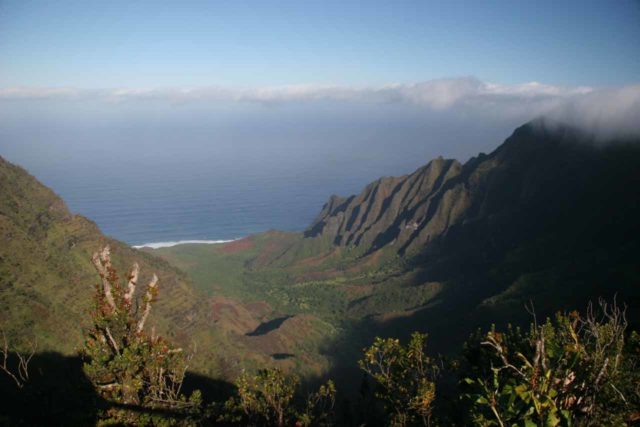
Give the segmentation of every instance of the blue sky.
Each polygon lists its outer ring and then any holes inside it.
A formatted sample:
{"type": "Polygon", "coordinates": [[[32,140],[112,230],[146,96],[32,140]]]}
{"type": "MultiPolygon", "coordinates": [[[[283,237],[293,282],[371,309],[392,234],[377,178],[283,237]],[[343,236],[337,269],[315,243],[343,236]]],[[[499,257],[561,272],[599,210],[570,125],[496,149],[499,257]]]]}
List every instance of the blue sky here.
{"type": "Polygon", "coordinates": [[[203,134],[215,144],[225,135],[236,142],[259,143],[271,132],[270,140],[291,140],[303,147],[323,143],[328,137],[346,143],[355,139],[390,145],[398,139],[431,146],[429,155],[450,155],[463,159],[494,146],[517,126],[543,115],[594,131],[606,138],[640,134],[640,0],[591,1],[385,1],[154,1],[52,1],[0,0],[0,140],[0,152],[56,135],[60,140],[101,139],[100,132],[119,128],[109,139],[153,140],[159,135],[174,134],[177,142],[203,134]]]}
{"type": "Polygon", "coordinates": [[[419,82],[444,77],[476,76],[479,80],[509,84],[537,81],[553,85],[578,86],[618,86],[640,82],[640,2],[632,0],[598,1],[399,1],[378,2],[322,1],[52,1],[0,0],[0,86],[103,88],[121,87],[244,86],[311,84],[372,85],[419,82]]]}

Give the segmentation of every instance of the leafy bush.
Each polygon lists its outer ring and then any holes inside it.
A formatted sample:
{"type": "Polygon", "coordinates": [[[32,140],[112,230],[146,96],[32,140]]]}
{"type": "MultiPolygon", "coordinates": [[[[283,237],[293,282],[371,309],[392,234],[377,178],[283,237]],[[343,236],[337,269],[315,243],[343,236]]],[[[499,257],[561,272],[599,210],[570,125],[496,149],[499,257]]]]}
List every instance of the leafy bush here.
{"type": "Polygon", "coordinates": [[[226,402],[224,412],[219,421],[243,425],[272,425],[280,427],[285,425],[308,426],[314,425],[318,426],[331,425],[333,407],[335,402],[335,385],[330,381],[320,387],[318,391],[309,395],[305,402],[296,402],[296,390],[299,384],[299,377],[286,375],[279,369],[262,369],[255,374],[243,373],[236,381],[237,395],[226,402]]]}
{"type": "Polygon", "coordinates": [[[371,347],[365,350],[364,357],[359,363],[360,367],[372,377],[377,383],[376,396],[384,402],[392,425],[403,426],[418,423],[430,426],[436,392],[435,380],[439,372],[439,368],[426,353],[426,335],[417,332],[412,335],[410,342],[404,347],[398,339],[390,338],[384,339],[377,337],[371,347]]]}
{"type": "Polygon", "coordinates": [[[540,326],[534,321],[527,333],[517,328],[508,328],[506,332],[497,332],[494,327],[485,335],[478,335],[467,343],[464,355],[466,368],[464,381],[466,390],[464,397],[470,405],[469,419],[476,425],[521,426],[624,425],[639,415],[640,385],[638,334],[632,333],[627,337],[625,311],[601,300],[597,311],[590,305],[585,316],[575,312],[557,315],[554,321],[548,320],[540,326]]]}
{"type": "Polygon", "coordinates": [[[122,286],[115,270],[111,264],[109,248],[105,247],[101,252],[94,255],[93,262],[101,278],[101,283],[96,286],[94,309],[92,313],[93,326],[87,335],[83,352],[85,373],[94,385],[98,395],[108,403],[106,417],[109,422],[143,424],[176,423],[173,414],[186,423],[188,415],[196,412],[200,404],[200,393],[195,391],[188,400],[180,391],[190,358],[179,348],[175,348],[163,338],[145,333],[145,323],[157,294],[157,276],[153,276],[140,303],[141,307],[135,307],[134,297],[140,268],[135,263],[127,279],[127,287],[122,286]]]}

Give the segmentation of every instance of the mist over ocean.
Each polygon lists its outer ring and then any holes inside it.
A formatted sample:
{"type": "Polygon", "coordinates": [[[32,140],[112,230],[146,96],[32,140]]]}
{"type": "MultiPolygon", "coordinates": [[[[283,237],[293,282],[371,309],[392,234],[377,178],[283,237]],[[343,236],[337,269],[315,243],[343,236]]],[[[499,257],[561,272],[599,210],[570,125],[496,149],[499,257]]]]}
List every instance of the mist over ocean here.
{"type": "Polygon", "coordinates": [[[428,115],[397,106],[356,109],[336,106],[244,107],[240,110],[217,110],[180,107],[162,109],[127,105],[112,109],[102,106],[68,105],[64,111],[42,107],[30,115],[27,111],[34,105],[18,102],[3,108],[0,132],[0,155],[24,167],[63,198],[71,210],[95,221],[104,233],[133,245],[188,240],[228,240],[271,229],[302,231],[307,227],[331,194],[348,195],[360,192],[367,183],[384,176],[409,173],[440,154],[465,160],[479,151],[487,151],[498,145],[519,122],[485,126],[480,121],[457,122],[449,116],[428,115]]]}

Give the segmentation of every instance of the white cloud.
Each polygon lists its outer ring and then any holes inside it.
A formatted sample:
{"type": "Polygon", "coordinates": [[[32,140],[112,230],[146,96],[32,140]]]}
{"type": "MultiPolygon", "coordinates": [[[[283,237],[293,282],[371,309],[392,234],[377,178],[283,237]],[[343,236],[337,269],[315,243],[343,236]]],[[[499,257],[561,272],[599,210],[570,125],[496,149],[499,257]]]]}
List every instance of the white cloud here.
{"type": "Polygon", "coordinates": [[[547,115],[561,122],[568,123],[593,133],[598,137],[607,139],[613,137],[640,136],[640,85],[633,85],[624,87],[599,90],[572,99],[568,102],[562,103],[547,113],[547,115]]]}
{"type": "Polygon", "coordinates": [[[375,87],[356,87],[333,85],[297,85],[262,87],[229,87],[215,86],[184,88],[127,88],[105,89],[45,88],[24,87],[0,88],[0,99],[73,99],[94,98],[107,101],[158,100],[173,102],[207,101],[214,102],[230,102],[273,103],[328,100],[377,103],[402,102],[425,106],[439,110],[450,108],[457,104],[492,97],[499,98],[514,97],[525,98],[560,97],[589,92],[592,88],[566,88],[541,84],[535,82],[516,85],[505,85],[483,82],[475,78],[435,79],[434,80],[411,84],[392,84],[375,87]]]}
{"type": "Polygon", "coordinates": [[[431,111],[451,111],[490,119],[527,120],[544,115],[606,135],[631,134],[640,135],[640,84],[615,88],[567,87],[532,82],[521,84],[497,84],[468,77],[462,78],[432,80],[413,84],[392,84],[374,87],[358,87],[334,85],[298,85],[263,87],[223,87],[219,86],[180,88],[125,88],[92,90],[68,88],[0,88],[0,101],[21,100],[96,100],[109,103],[140,102],[138,101],[175,104],[190,103],[239,103],[276,104],[327,101],[347,103],[384,104],[404,104],[431,111]]]}

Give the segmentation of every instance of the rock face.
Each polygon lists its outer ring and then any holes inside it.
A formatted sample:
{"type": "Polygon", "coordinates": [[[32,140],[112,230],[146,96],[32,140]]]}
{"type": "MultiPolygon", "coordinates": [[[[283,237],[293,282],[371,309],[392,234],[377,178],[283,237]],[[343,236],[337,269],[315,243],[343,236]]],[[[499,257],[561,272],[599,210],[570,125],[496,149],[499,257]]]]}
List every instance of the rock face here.
{"type": "MultiPolygon", "coordinates": [[[[364,253],[370,253],[385,247],[391,247],[400,254],[423,249],[435,240],[442,241],[444,237],[480,231],[487,238],[505,232],[516,241],[518,237],[511,235],[526,233],[526,222],[544,223],[561,214],[569,201],[584,194],[593,183],[595,169],[603,167],[611,169],[612,164],[605,164],[599,152],[605,151],[575,129],[557,126],[550,130],[542,122],[532,122],[517,129],[502,145],[489,155],[482,154],[461,165],[458,161],[438,158],[407,176],[382,178],[367,186],[359,195],[346,198],[332,196],[305,234],[307,238],[322,237],[331,239],[335,245],[357,247],[364,253]]],[[[607,176],[613,175],[607,170],[607,176]]]]}
{"type": "Polygon", "coordinates": [[[310,228],[304,233],[308,237],[328,234],[336,245],[361,245],[375,249],[391,243],[401,246],[415,239],[416,232],[420,232],[420,239],[428,239],[431,235],[443,232],[451,221],[456,221],[456,214],[464,210],[466,199],[463,195],[454,199],[447,193],[446,207],[448,211],[446,216],[440,211],[444,208],[438,199],[445,193],[444,186],[452,179],[460,175],[462,167],[458,161],[438,158],[410,175],[399,177],[388,177],[382,178],[368,185],[361,194],[344,199],[337,196],[332,196],[310,228]]]}

